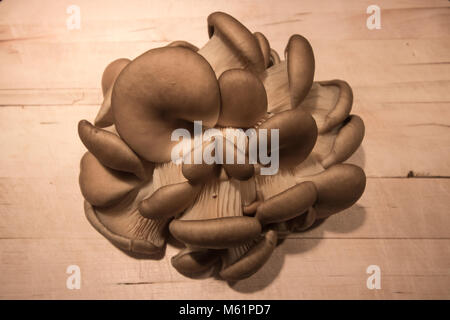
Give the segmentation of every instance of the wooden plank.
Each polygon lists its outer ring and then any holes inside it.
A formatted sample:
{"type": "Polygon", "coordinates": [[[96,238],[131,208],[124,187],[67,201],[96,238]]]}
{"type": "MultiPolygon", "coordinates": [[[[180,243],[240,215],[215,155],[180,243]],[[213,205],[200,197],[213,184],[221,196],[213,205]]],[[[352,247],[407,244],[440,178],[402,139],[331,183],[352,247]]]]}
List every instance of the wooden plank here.
{"type": "Polygon", "coordinates": [[[72,105],[92,105],[96,104],[99,105],[102,103],[103,99],[102,93],[100,88],[55,88],[57,89],[50,88],[46,89],[0,89],[0,106],[33,106],[72,105]]]}
{"type": "MultiPolygon", "coordinates": [[[[0,211],[2,215],[0,222],[0,234],[4,237],[34,237],[38,238],[85,237],[90,234],[90,227],[83,217],[82,199],[78,186],[79,162],[85,150],[77,135],[77,122],[82,118],[93,119],[98,108],[94,106],[52,106],[50,107],[8,107],[0,108],[0,127],[4,129],[0,139],[2,154],[0,158],[0,211]]],[[[373,238],[450,238],[450,215],[450,204],[448,196],[450,192],[450,179],[368,179],[366,192],[358,204],[345,212],[330,219],[318,228],[299,236],[301,237],[356,238],[368,237],[373,238]]],[[[408,143],[407,137],[412,136],[412,131],[405,131],[399,140],[398,134],[388,138],[387,133],[392,132],[381,126],[384,131],[369,132],[363,150],[359,151],[353,160],[363,164],[368,174],[389,172],[394,168],[386,154],[392,153],[397,148],[411,158],[405,167],[416,171],[421,159],[428,160],[427,164],[430,169],[438,167],[439,157],[434,158],[419,148],[421,144],[425,150],[428,140],[418,138],[414,145],[408,143]],[[385,158],[379,157],[380,164],[369,159],[378,153],[385,154],[385,158]],[[389,143],[381,144],[378,135],[385,138],[389,143]],[[418,151],[412,155],[405,146],[418,151]]],[[[368,128],[375,130],[376,124],[382,122],[386,118],[375,118],[372,123],[369,116],[368,128]]],[[[419,133],[432,132],[432,128],[424,126],[419,133]]],[[[396,113],[391,111],[386,119],[395,119],[396,113]]],[[[449,129],[437,127],[435,132],[444,132],[449,129]]],[[[422,127],[411,127],[411,130],[420,130],[422,127]]]]}
{"type": "Polygon", "coordinates": [[[167,248],[166,257],[159,261],[133,259],[114,248],[98,235],[97,239],[0,239],[0,298],[53,299],[208,299],[326,299],[334,298],[345,299],[450,299],[450,240],[401,240],[289,239],[279,246],[265,266],[252,277],[233,285],[215,279],[191,280],[177,273],[170,265],[170,259],[177,251],[171,247],[167,248]],[[74,264],[81,268],[81,290],[70,290],[66,289],[66,267],[74,264]],[[365,271],[369,265],[378,265],[381,270],[381,290],[370,290],[365,286],[368,276],[365,271]]]}
{"type": "Polygon", "coordinates": [[[344,7],[341,3],[330,0],[319,7],[311,0],[294,6],[292,1],[285,1],[275,6],[259,2],[257,7],[252,1],[241,2],[229,1],[215,4],[182,2],[162,2],[154,3],[138,1],[133,5],[118,2],[113,4],[109,2],[92,4],[87,1],[77,1],[82,10],[82,30],[66,30],[66,4],[47,0],[45,4],[40,1],[17,2],[13,5],[5,2],[0,7],[0,57],[1,61],[0,88],[6,89],[67,88],[98,88],[103,69],[110,61],[122,57],[134,58],[149,49],[165,45],[174,40],[184,39],[201,47],[207,40],[206,17],[210,12],[221,9],[234,14],[252,30],[264,32],[276,50],[282,53],[290,34],[300,33],[310,39],[317,56],[317,79],[345,78],[355,85],[362,83],[383,83],[410,79],[411,75],[404,68],[391,67],[391,62],[396,60],[400,63],[445,63],[438,66],[432,65],[423,72],[421,67],[410,66],[413,73],[421,79],[429,77],[435,80],[440,74],[448,79],[450,12],[447,1],[406,1],[403,6],[395,5],[390,1],[381,1],[377,4],[383,9],[383,28],[375,31],[366,29],[366,9],[371,1],[353,1],[344,7]],[[21,10],[25,5],[28,9],[39,5],[39,15],[33,9],[21,10]],[[186,10],[182,15],[179,11],[194,6],[196,11],[186,10]],[[99,16],[98,7],[103,7],[105,11],[99,16]],[[324,26],[334,26],[332,32],[324,26]],[[440,72],[432,72],[439,68],[440,72]],[[361,73],[368,77],[360,77],[361,73]]]}
{"type": "MultiPolygon", "coordinates": [[[[437,101],[450,101],[449,93],[450,67],[450,38],[444,38],[438,41],[429,39],[411,40],[346,40],[342,41],[330,40],[311,40],[315,52],[316,64],[315,80],[338,78],[345,79],[353,86],[355,97],[379,102],[392,101],[407,101],[414,98],[420,101],[432,102],[437,101]]],[[[100,80],[104,68],[111,61],[120,57],[133,57],[149,49],[148,45],[136,48],[133,43],[119,46],[115,43],[104,42],[94,44],[103,47],[100,51],[88,46],[80,46],[76,41],[69,49],[63,44],[34,43],[27,49],[40,57],[29,57],[29,64],[23,58],[20,64],[13,61],[2,66],[5,73],[0,75],[0,105],[11,105],[74,104],[96,104],[101,102],[100,80]],[[69,55],[62,58],[72,63],[54,63],[60,59],[57,55],[69,55]],[[43,59],[36,67],[36,59],[43,59]]],[[[280,54],[284,49],[286,38],[279,45],[280,54]]],[[[0,44],[0,56],[3,49],[0,44]]],[[[6,55],[5,62],[9,59],[6,55]]]]}

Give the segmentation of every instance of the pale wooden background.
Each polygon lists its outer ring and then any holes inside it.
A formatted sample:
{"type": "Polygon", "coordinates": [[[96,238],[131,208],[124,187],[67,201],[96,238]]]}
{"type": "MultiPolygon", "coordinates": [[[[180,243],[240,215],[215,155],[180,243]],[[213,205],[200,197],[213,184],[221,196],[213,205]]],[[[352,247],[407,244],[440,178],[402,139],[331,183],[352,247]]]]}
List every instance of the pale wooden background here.
{"type": "Polygon", "coordinates": [[[222,298],[226,299],[385,298],[450,298],[450,36],[450,10],[448,1],[438,0],[256,1],[174,1],[2,0],[0,7],[0,298],[120,298],[171,299],[222,298]],[[173,40],[184,39],[201,47],[207,40],[206,16],[216,10],[226,11],[242,21],[251,31],[262,31],[281,54],[291,33],[300,33],[310,40],[315,51],[317,71],[316,80],[343,78],[353,86],[355,97],[354,112],[362,116],[366,124],[366,137],[362,147],[350,161],[365,167],[368,179],[366,192],[356,206],[330,219],[312,231],[294,236],[278,248],[266,266],[251,278],[232,286],[217,279],[192,280],[179,275],[170,265],[170,258],[177,251],[169,246],[164,259],[157,261],[132,259],[114,247],[91,227],[85,218],[77,180],[79,160],[85,150],[77,136],[76,124],[82,117],[93,121],[101,99],[100,80],[103,69],[112,60],[121,57],[132,58],[151,48],[164,45],[173,40]],[[382,8],[382,29],[371,31],[366,28],[366,7],[375,3],[382,8]],[[66,267],[72,264],[80,265],[82,275],[82,290],[66,290],[66,267]],[[81,30],[68,31],[66,27],[66,7],[75,3],[81,7],[81,30]],[[379,265],[382,272],[382,290],[366,289],[366,268],[372,264],[379,265]],[[411,170],[415,178],[405,178],[411,170]]]}

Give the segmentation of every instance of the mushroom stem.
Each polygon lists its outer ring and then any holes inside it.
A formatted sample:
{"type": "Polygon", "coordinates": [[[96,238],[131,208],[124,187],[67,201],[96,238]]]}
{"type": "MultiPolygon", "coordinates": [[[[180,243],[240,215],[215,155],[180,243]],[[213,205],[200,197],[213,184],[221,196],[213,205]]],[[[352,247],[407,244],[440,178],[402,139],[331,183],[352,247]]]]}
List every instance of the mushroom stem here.
{"type": "Polygon", "coordinates": [[[245,65],[228,45],[217,35],[213,35],[212,38],[197,52],[201,55],[207,60],[213,69],[215,73],[218,79],[222,73],[230,69],[244,68],[245,65]]]}
{"type": "Polygon", "coordinates": [[[263,199],[267,199],[288,189],[296,185],[296,181],[291,170],[289,169],[280,169],[277,175],[258,175],[255,177],[258,188],[262,195],[263,199]]]}
{"type": "Polygon", "coordinates": [[[254,190],[254,180],[240,181],[233,179],[229,180],[226,178],[224,179],[216,179],[205,185],[195,201],[180,217],[181,220],[201,220],[228,217],[242,216],[242,203],[249,203],[255,195],[254,190]]]}
{"type": "Polygon", "coordinates": [[[263,83],[266,91],[268,104],[268,112],[277,113],[287,110],[291,109],[291,104],[289,86],[289,82],[287,70],[287,61],[282,61],[269,68],[264,72],[263,79],[263,83]]]}

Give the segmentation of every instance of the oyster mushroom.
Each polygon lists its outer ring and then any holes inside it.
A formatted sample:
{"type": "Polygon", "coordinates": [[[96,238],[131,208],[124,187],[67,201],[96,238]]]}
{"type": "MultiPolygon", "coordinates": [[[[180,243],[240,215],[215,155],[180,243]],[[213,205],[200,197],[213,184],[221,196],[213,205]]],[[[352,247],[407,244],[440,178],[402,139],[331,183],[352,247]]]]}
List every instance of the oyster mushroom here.
{"type": "Polygon", "coordinates": [[[161,163],[171,161],[171,152],[176,143],[170,140],[173,130],[182,128],[192,130],[192,121],[201,120],[204,126],[210,127],[214,126],[218,119],[220,108],[220,94],[216,78],[208,62],[201,56],[191,50],[181,47],[165,47],[150,50],[133,60],[121,73],[116,81],[112,95],[112,106],[116,128],[120,136],[135,152],[148,161],[161,163]]]}
{"type": "MultiPolygon", "coordinates": [[[[82,194],[86,200],[84,206],[86,216],[91,225],[116,246],[126,251],[131,252],[150,255],[160,252],[163,248],[167,234],[167,220],[157,219],[152,220],[143,218],[137,210],[136,203],[146,194],[152,192],[152,182],[139,180],[135,175],[110,168],[100,162],[93,154],[88,152],[83,157],[81,161],[79,182],[82,194]]],[[[145,168],[149,172],[153,170],[151,166],[145,168]]]]}
{"type": "Polygon", "coordinates": [[[153,49],[132,60],[118,60],[106,68],[102,85],[105,98],[95,126],[86,121],[79,123],[79,136],[89,151],[82,159],[79,185],[86,200],[85,212],[92,225],[113,243],[125,250],[150,254],[162,250],[168,231],[186,246],[170,262],[182,274],[193,277],[208,274],[222,264],[220,275],[223,279],[233,281],[249,277],[265,264],[274,250],[278,239],[291,232],[303,231],[311,226],[316,219],[323,219],[350,206],[358,200],[365,188],[365,174],[359,167],[342,163],[355,152],[364,137],[364,124],[358,116],[350,114],[353,98],[350,86],[345,81],[337,80],[314,83],[314,55],[309,42],[297,34],[290,38],[282,61],[261,32],[251,33],[238,21],[225,13],[217,12],[208,17],[209,42],[200,49],[184,41],[176,41],[163,48],[153,49]],[[193,139],[186,141],[187,157],[192,157],[199,148],[208,148],[221,141],[220,147],[234,149],[234,163],[173,163],[171,155],[176,142],[170,140],[173,129],[192,131],[195,120],[201,120],[204,126],[222,133],[231,128],[253,128],[259,141],[264,138],[264,129],[268,129],[268,148],[272,147],[271,129],[278,129],[280,166],[276,174],[267,176],[261,175],[266,164],[260,156],[256,165],[249,162],[250,140],[214,139],[196,146],[193,139]],[[237,158],[245,159],[243,163],[236,163],[237,158]],[[103,131],[100,126],[112,126],[103,131]]]}
{"type": "Polygon", "coordinates": [[[265,68],[267,68],[273,63],[271,60],[271,51],[270,44],[266,37],[260,32],[254,32],[253,34],[257,41],[260,48],[261,52],[263,55],[265,68]]]}
{"type": "Polygon", "coordinates": [[[114,61],[109,64],[105,69],[103,73],[101,84],[102,84],[102,90],[104,98],[103,102],[94,123],[98,127],[102,127],[100,128],[111,126],[114,122],[111,107],[111,98],[113,86],[117,78],[120,73],[128,64],[130,60],[125,58],[121,58],[114,61]]]}
{"type": "Polygon", "coordinates": [[[265,59],[260,47],[261,33],[255,36],[243,25],[237,20],[228,14],[221,12],[215,12],[208,16],[208,32],[210,39],[198,52],[201,55],[210,63],[218,79],[224,71],[237,68],[242,69],[247,69],[256,74],[262,73],[265,69],[265,59]]]}
{"type": "Polygon", "coordinates": [[[272,254],[275,249],[277,242],[277,233],[273,230],[269,230],[265,235],[260,237],[258,240],[254,240],[246,245],[235,248],[230,248],[222,257],[223,263],[223,267],[219,274],[222,279],[229,281],[238,281],[249,277],[255,273],[265,264],[272,254]]]}

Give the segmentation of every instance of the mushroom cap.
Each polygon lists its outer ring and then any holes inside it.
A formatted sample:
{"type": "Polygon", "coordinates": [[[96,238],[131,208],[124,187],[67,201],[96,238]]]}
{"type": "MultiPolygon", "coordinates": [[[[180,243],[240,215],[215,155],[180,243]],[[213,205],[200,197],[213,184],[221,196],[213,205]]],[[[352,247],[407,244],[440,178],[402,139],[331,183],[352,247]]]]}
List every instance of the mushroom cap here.
{"type": "Polygon", "coordinates": [[[241,245],[257,237],[261,232],[261,226],[258,220],[254,217],[242,216],[231,216],[212,219],[196,220],[187,220],[173,219],[169,225],[169,229],[172,235],[178,240],[188,245],[204,248],[221,249],[241,245]]]}
{"type": "Polygon", "coordinates": [[[296,108],[304,99],[310,90],[314,79],[315,63],[313,51],[311,46],[307,39],[299,35],[292,35],[289,40],[285,50],[285,54],[287,62],[288,77],[292,108],[296,108]]]}
{"type": "Polygon", "coordinates": [[[264,57],[259,45],[258,41],[252,33],[248,29],[232,16],[222,12],[214,12],[208,16],[207,22],[208,24],[208,32],[210,39],[213,35],[217,35],[232,47],[235,52],[243,59],[247,68],[256,73],[262,73],[265,69],[265,62],[264,57]]]}
{"type": "Polygon", "coordinates": [[[188,49],[181,47],[165,47],[150,50],[133,60],[121,73],[114,86],[112,97],[112,107],[117,131],[126,143],[137,153],[145,159],[152,162],[170,162],[172,149],[178,142],[170,140],[173,130],[181,128],[192,129],[192,121],[201,120],[204,126],[211,127],[216,124],[220,109],[220,93],[215,74],[208,62],[200,55],[188,49]]]}
{"type": "Polygon", "coordinates": [[[228,126],[240,128],[248,128],[254,125],[263,118],[267,111],[267,98],[265,89],[263,83],[254,74],[249,71],[240,69],[231,69],[223,73],[218,79],[221,96],[221,108],[218,121],[218,125],[223,126],[228,126]]]}
{"type": "Polygon", "coordinates": [[[122,58],[115,60],[109,64],[108,65],[105,69],[103,73],[101,82],[103,95],[105,96],[105,95],[108,90],[114,83],[114,82],[119,74],[131,60],[126,58],[122,58]]]}
{"type": "Polygon", "coordinates": [[[237,261],[226,267],[219,273],[221,278],[228,281],[237,281],[249,277],[255,273],[265,264],[272,254],[276,246],[278,237],[277,232],[273,230],[269,230],[262,239],[261,239],[237,261]]]}
{"type": "Polygon", "coordinates": [[[79,184],[82,195],[89,203],[95,206],[107,206],[115,203],[128,193],[139,186],[140,182],[138,178],[135,175],[128,173],[111,169],[103,166],[95,156],[91,152],[86,152],[82,158],[80,164],[79,184]]]}
{"type": "Polygon", "coordinates": [[[128,172],[132,173],[143,180],[146,180],[146,170],[143,163],[131,149],[125,143],[122,139],[115,134],[100,128],[94,126],[86,120],[81,120],[78,125],[78,131],[80,139],[89,151],[104,165],[112,169],[128,172]]]}
{"type": "Polygon", "coordinates": [[[141,254],[155,256],[163,251],[167,229],[168,220],[152,220],[146,224],[141,223],[147,227],[151,224],[151,231],[147,238],[141,236],[137,236],[128,228],[124,228],[123,225],[137,223],[133,218],[133,214],[123,210],[119,214],[108,215],[101,212],[87,201],[84,201],[84,209],[86,217],[93,227],[114,245],[129,254],[141,254]],[[123,230],[123,232],[118,232],[118,230],[123,230]]]}
{"type": "Polygon", "coordinates": [[[182,40],[177,40],[168,44],[167,47],[183,47],[191,50],[195,52],[196,52],[200,49],[199,48],[192,44],[186,41],[182,40]]]}
{"type": "Polygon", "coordinates": [[[270,61],[271,50],[270,45],[266,37],[260,32],[254,32],[253,34],[255,37],[259,45],[261,51],[263,55],[265,66],[265,68],[269,67],[271,60],[270,61]]]}
{"type": "Polygon", "coordinates": [[[366,177],[364,172],[360,167],[350,164],[337,164],[330,167],[326,170],[318,174],[303,178],[304,181],[312,181],[315,185],[317,189],[317,201],[314,206],[317,212],[317,218],[325,218],[334,213],[344,210],[354,204],[361,196],[365,190],[366,182],[366,177]]]}

